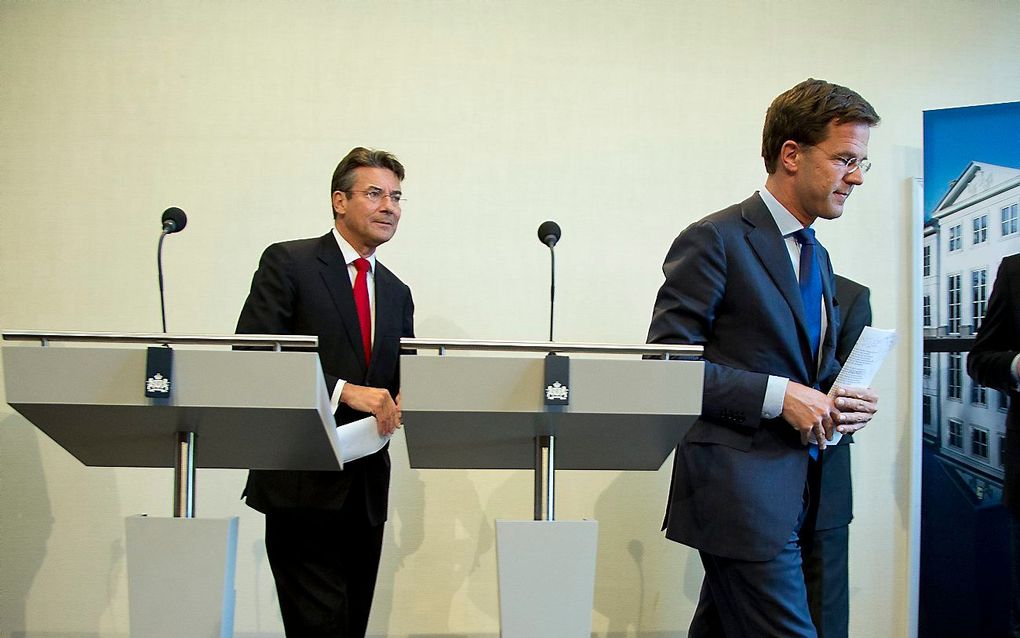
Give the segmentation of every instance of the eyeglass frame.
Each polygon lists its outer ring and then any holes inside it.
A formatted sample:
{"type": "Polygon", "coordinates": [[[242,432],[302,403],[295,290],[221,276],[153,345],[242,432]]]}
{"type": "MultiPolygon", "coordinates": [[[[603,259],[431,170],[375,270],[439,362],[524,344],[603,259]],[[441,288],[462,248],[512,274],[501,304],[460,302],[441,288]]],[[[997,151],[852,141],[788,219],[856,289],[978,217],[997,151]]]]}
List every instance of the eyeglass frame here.
{"type": "Polygon", "coordinates": [[[848,157],[844,157],[839,155],[835,155],[830,159],[843,163],[846,170],[845,175],[850,175],[860,169],[862,175],[867,173],[872,166],[872,162],[867,159],[860,159],[854,156],[848,157]]]}
{"type": "MultiPolygon", "coordinates": [[[[853,156],[849,157],[845,157],[841,155],[832,155],[829,157],[830,161],[839,162],[843,164],[846,170],[844,175],[851,175],[860,169],[862,175],[867,173],[872,166],[872,162],[867,159],[860,159],[853,156]]],[[[803,144],[808,148],[815,148],[821,150],[817,145],[811,144],[803,144]]]]}
{"type": "Polygon", "coordinates": [[[396,191],[386,192],[382,189],[377,187],[373,187],[363,190],[356,190],[342,191],[349,196],[355,193],[362,194],[372,202],[377,203],[383,199],[388,197],[395,206],[399,207],[407,201],[403,196],[402,191],[396,191]]]}

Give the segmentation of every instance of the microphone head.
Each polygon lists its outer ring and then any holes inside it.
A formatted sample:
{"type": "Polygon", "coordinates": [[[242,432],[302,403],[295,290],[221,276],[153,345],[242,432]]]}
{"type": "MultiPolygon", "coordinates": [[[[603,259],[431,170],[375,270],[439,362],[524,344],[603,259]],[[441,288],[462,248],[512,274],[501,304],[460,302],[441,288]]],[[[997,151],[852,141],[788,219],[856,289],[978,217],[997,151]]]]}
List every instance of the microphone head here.
{"type": "Polygon", "coordinates": [[[163,212],[162,221],[164,232],[171,233],[180,232],[186,226],[187,218],[183,210],[177,207],[170,207],[163,212]]]}
{"type": "Polygon", "coordinates": [[[538,227],[538,237],[543,244],[553,247],[559,240],[561,236],[561,230],[558,224],[553,221],[545,221],[538,227]]]}

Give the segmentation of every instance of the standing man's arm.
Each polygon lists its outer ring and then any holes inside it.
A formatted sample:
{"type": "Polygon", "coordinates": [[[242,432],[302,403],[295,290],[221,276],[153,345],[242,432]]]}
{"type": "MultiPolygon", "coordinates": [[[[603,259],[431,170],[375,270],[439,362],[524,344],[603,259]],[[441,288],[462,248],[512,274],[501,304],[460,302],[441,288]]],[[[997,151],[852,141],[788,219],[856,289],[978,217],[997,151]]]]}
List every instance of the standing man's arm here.
{"type": "MultiPolygon", "coordinates": [[[[703,221],[689,227],[676,238],[666,256],[663,266],[665,281],[658,292],[647,338],[648,343],[706,345],[712,338],[713,326],[726,286],[727,268],[724,246],[717,230],[711,222],[703,221]]],[[[706,357],[702,410],[702,416],[715,422],[735,424],[747,428],[756,428],[759,424],[769,375],[735,368],[712,361],[706,357]]]]}
{"type": "MultiPolygon", "coordinates": [[[[723,239],[713,222],[704,220],[687,228],[674,242],[666,256],[663,271],[666,279],[658,294],[648,335],[648,343],[661,343],[707,345],[712,340],[714,322],[726,289],[727,263],[723,239]]],[[[705,358],[705,369],[702,416],[714,422],[742,428],[757,428],[762,420],[781,416],[800,433],[805,442],[812,431],[821,441],[832,428],[833,403],[823,393],[801,384],[761,372],[741,369],[712,359],[709,353],[705,358]],[[766,391],[777,382],[786,384],[780,405],[766,406],[766,391]]]]}
{"type": "Polygon", "coordinates": [[[1016,318],[1018,316],[1014,305],[1017,301],[1011,293],[1016,283],[1012,281],[1010,269],[1007,265],[1007,260],[1020,259],[1015,256],[1004,259],[1000,264],[988,305],[986,315],[967,359],[968,374],[976,381],[982,385],[1006,392],[1017,390],[1018,369],[1017,371],[1018,342],[1016,318]]]}
{"type": "Polygon", "coordinates": [[[257,270],[253,277],[250,291],[239,316],[235,333],[242,334],[292,334],[292,320],[296,289],[288,271],[291,260],[281,244],[273,244],[264,251],[257,270]]]}
{"type": "MultiPolygon", "coordinates": [[[[415,338],[413,323],[414,305],[409,289],[403,311],[402,327],[401,336],[404,338],[415,338]]],[[[398,372],[397,387],[398,389],[395,402],[398,418],[402,424],[402,412],[400,386],[400,370],[398,361],[398,372]]],[[[415,350],[401,348],[398,354],[415,354],[415,350]]]]}

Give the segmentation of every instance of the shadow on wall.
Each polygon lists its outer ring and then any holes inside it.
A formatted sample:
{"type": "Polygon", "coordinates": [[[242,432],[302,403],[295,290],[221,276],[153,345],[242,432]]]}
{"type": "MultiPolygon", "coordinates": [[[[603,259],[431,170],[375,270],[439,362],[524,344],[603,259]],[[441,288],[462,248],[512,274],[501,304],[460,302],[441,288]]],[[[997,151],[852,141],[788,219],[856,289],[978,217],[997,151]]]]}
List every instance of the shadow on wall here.
{"type": "Polygon", "coordinates": [[[2,577],[4,594],[0,599],[0,636],[8,632],[17,637],[25,627],[25,613],[29,592],[43,562],[54,523],[42,468],[38,442],[39,432],[19,415],[12,414],[0,422],[0,513],[0,570],[2,577]]]}
{"type": "MultiPolygon", "coordinates": [[[[696,553],[666,539],[660,530],[665,508],[672,461],[671,455],[658,472],[624,471],[600,494],[594,506],[594,517],[599,523],[598,557],[594,605],[595,611],[609,620],[607,638],[630,636],[686,636],[688,631],[647,631],[646,625],[660,626],[677,613],[676,606],[681,603],[693,610],[699,598],[702,572],[696,553]]],[[[689,617],[677,620],[685,628],[689,617]]]]}
{"type": "MultiPolygon", "coordinates": [[[[494,531],[482,504],[476,487],[466,471],[448,470],[430,470],[430,482],[427,486],[420,470],[409,469],[406,446],[400,441],[390,446],[395,475],[391,488],[390,520],[387,524],[386,541],[370,626],[370,633],[381,631],[380,635],[399,635],[388,630],[393,618],[411,613],[406,603],[394,599],[395,582],[398,574],[412,555],[422,551],[431,554],[424,559],[430,566],[427,582],[415,583],[422,591],[427,591],[431,618],[448,619],[455,615],[454,606],[465,584],[481,566],[485,555],[494,553],[494,531]],[[434,513],[429,518],[428,536],[425,530],[425,521],[430,505],[434,513]]],[[[472,602],[492,618],[498,618],[497,601],[473,598],[472,602]]],[[[476,591],[468,591],[468,597],[474,597],[476,591]]],[[[460,634],[440,634],[456,638],[460,634]]]]}
{"type": "MultiPolygon", "coordinates": [[[[455,602],[465,583],[480,566],[484,555],[494,552],[494,532],[468,472],[456,470],[432,470],[427,472],[429,479],[428,485],[422,470],[410,468],[406,439],[399,433],[390,446],[392,468],[389,515],[386,527],[383,553],[369,628],[369,636],[397,636],[390,629],[396,618],[406,618],[415,604],[396,599],[397,576],[409,563],[410,558],[421,551],[427,553],[419,560],[430,566],[427,582],[414,583],[415,588],[428,592],[429,616],[434,619],[449,619],[453,613],[455,602]],[[426,535],[426,518],[430,514],[428,535],[426,535]]],[[[416,320],[416,333],[420,336],[446,338],[467,338],[466,332],[460,325],[437,316],[418,316],[416,320]]],[[[494,618],[498,616],[496,601],[475,601],[476,605],[494,618]]],[[[420,634],[420,636],[440,635],[450,638],[461,638],[462,634],[420,634]]]]}
{"type": "Polygon", "coordinates": [[[380,567],[370,621],[373,627],[382,626],[382,635],[389,635],[389,626],[394,614],[399,612],[400,602],[394,600],[397,574],[405,565],[409,558],[422,547],[425,537],[424,523],[425,485],[418,470],[408,469],[406,448],[402,440],[398,443],[391,443],[390,448],[393,478],[390,488],[389,512],[385,530],[383,556],[380,567]]]}
{"type": "Polygon", "coordinates": [[[101,619],[118,595],[119,576],[125,556],[124,543],[124,522],[119,512],[119,495],[112,472],[104,468],[85,468],[65,451],[56,452],[67,457],[60,462],[74,464],[81,472],[81,480],[51,486],[61,494],[62,502],[87,504],[82,510],[53,512],[42,462],[42,446],[57,446],[20,415],[12,414],[0,421],[0,520],[0,568],[4,595],[0,597],[0,636],[35,638],[98,638],[101,619]],[[30,597],[36,609],[77,630],[70,632],[26,632],[30,597]],[[44,568],[49,553],[74,556],[73,561],[65,561],[57,567],[44,568]],[[69,520],[83,511],[88,520],[69,520]],[[47,605],[52,600],[60,600],[59,605],[47,605]]]}

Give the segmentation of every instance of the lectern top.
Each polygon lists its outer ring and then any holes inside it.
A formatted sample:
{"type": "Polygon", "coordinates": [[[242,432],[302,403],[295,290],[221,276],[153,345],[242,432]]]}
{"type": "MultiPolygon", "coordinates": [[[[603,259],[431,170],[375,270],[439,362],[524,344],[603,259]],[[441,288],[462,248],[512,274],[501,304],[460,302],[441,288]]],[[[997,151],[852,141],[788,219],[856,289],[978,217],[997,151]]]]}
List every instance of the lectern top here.
{"type": "Polygon", "coordinates": [[[201,335],[150,333],[75,332],[30,331],[7,331],[2,333],[3,339],[9,341],[38,341],[45,345],[51,342],[102,343],[110,344],[119,343],[185,345],[213,345],[250,347],[265,346],[278,348],[316,348],[318,344],[318,337],[305,335],[277,335],[255,334],[201,335]]]}
{"type": "Polygon", "coordinates": [[[633,355],[667,355],[671,358],[695,358],[703,356],[703,347],[694,345],[649,344],[580,343],[576,342],[477,340],[457,339],[401,338],[401,347],[411,349],[477,351],[596,354],[633,355]]]}

